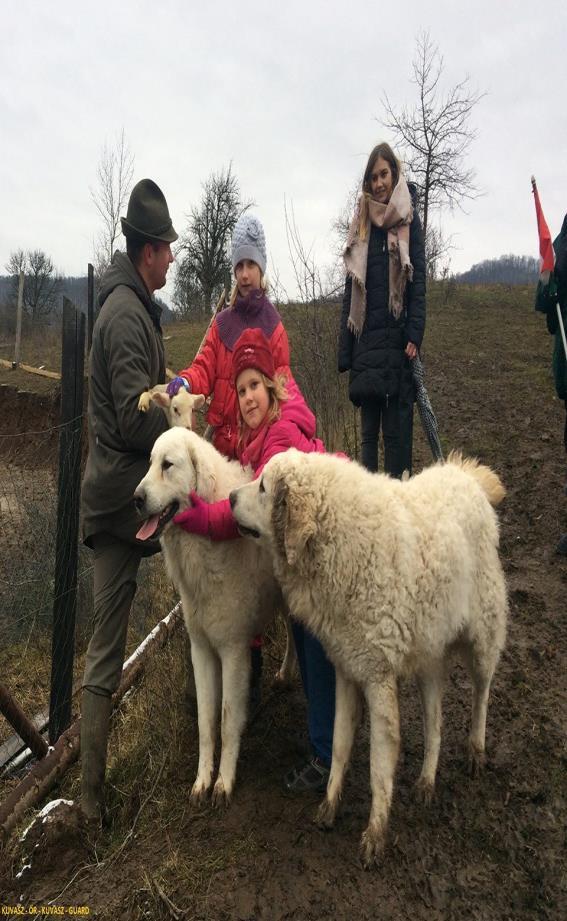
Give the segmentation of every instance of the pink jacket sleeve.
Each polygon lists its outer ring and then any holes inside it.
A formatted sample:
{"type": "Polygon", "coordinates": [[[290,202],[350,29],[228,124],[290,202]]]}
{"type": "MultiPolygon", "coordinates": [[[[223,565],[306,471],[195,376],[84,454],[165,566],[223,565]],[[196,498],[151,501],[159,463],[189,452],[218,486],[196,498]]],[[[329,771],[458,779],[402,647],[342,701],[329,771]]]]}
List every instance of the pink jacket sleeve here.
{"type": "Polygon", "coordinates": [[[229,498],[210,503],[209,508],[209,535],[212,541],[222,541],[236,538],[240,536],[238,530],[236,522],[232,514],[229,498]]]}
{"type": "Polygon", "coordinates": [[[301,451],[308,453],[310,449],[310,440],[305,436],[294,422],[285,420],[280,420],[272,425],[269,433],[265,441],[260,462],[254,474],[254,480],[258,477],[269,460],[275,455],[285,451],[292,447],[296,448],[301,451]]]}

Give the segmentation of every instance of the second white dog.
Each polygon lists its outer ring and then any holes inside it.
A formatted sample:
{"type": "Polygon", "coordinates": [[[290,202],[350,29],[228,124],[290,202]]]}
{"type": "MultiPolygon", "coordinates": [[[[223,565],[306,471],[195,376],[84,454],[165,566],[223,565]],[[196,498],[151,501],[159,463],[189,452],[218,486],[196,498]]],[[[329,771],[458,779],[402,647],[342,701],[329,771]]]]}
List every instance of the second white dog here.
{"type": "Polygon", "coordinates": [[[367,867],[381,855],[384,845],[399,746],[397,678],[415,674],[422,695],[426,750],[418,786],[426,800],[432,796],[439,754],[443,672],[452,651],[459,652],[470,673],[473,686],[472,722],[468,745],[473,766],[479,768],[484,758],[486,716],[491,680],[505,640],[507,605],[505,582],[498,554],[498,524],[494,509],[506,492],[494,471],[456,455],[404,482],[369,473],[357,464],[324,454],[304,454],[291,450],[269,460],[260,478],[230,494],[232,509],[240,527],[265,540],[272,552],[275,572],[293,615],[319,638],[336,668],[336,703],[331,774],[318,820],[325,826],[334,822],[361,708],[361,691],[369,708],[371,732],[370,773],[372,804],[368,826],[362,837],[362,858],[367,867]]]}

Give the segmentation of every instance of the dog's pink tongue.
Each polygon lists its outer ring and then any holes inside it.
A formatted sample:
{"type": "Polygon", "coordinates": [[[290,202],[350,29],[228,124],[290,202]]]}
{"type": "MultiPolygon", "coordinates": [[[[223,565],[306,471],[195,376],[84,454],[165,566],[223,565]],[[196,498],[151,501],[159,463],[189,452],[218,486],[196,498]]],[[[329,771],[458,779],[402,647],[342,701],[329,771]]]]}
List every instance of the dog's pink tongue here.
{"type": "Polygon", "coordinates": [[[143,541],[149,539],[156,531],[159,521],[159,515],[154,515],[147,519],[136,534],[136,538],[143,541]]]}

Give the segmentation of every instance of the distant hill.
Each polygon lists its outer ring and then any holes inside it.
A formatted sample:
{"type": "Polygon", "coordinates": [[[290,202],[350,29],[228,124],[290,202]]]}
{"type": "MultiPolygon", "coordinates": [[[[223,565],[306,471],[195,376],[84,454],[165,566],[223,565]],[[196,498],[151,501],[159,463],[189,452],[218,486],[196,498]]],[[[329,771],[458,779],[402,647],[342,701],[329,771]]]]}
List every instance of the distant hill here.
{"type": "Polygon", "coordinates": [[[472,266],[468,271],[454,275],[456,283],[483,284],[491,284],[498,283],[516,285],[536,284],[539,276],[539,260],[529,256],[517,256],[509,254],[501,256],[496,259],[485,260],[472,266]]]}

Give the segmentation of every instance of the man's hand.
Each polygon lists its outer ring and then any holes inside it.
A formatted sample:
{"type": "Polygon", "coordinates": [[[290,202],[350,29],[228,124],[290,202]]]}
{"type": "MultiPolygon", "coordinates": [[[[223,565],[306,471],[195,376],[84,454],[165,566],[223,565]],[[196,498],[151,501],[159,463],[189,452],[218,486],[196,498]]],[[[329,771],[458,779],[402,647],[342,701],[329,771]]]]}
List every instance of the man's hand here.
{"type": "Polygon", "coordinates": [[[167,394],[171,397],[174,397],[179,391],[183,387],[190,392],[190,386],[188,381],[184,377],[178,376],[171,380],[168,384],[166,390],[167,394]]]}
{"type": "Polygon", "coordinates": [[[186,532],[200,536],[209,537],[209,503],[199,497],[197,493],[193,490],[190,495],[192,506],[174,516],[173,522],[183,528],[186,532]]]}
{"type": "Polygon", "coordinates": [[[413,343],[408,341],[405,349],[405,353],[408,358],[412,361],[416,356],[418,351],[417,346],[413,343]]]}

